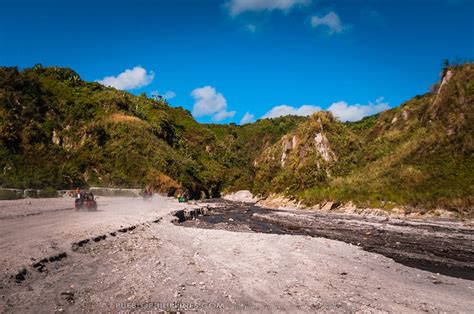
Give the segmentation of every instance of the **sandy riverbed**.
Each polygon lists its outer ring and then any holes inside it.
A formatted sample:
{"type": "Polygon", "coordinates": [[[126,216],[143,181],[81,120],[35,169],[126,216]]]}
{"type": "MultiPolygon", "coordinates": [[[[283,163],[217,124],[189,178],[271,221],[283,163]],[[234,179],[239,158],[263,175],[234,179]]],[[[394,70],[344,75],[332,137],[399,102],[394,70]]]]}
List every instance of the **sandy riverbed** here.
{"type": "Polygon", "coordinates": [[[382,255],[363,251],[360,247],[333,240],[302,235],[287,235],[194,228],[187,228],[170,223],[170,212],[181,208],[206,205],[179,204],[175,199],[157,197],[152,203],[145,203],[139,198],[99,198],[99,212],[78,212],[72,209],[72,199],[0,201],[0,241],[2,272],[0,287],[0,312],[103,311],[119,311],[142,305],[142,310],[159,309],[171,310],[195,308],[209,312],[231,311],[292,312],[313,312],[317,310],[413,312],[429,311],[468,312],[474,307],[474,281],[444,276],[404,266],[382,255]],[[67,257],[45,262],[41,272],[32,266],[46,257],[55,256],[65,252],[67,257]],[[13,277],[22,267],[28,272],[18,284],[13,277]],[[96,238],[105,235],[106,239],[92,240],[80,246],[71,245],[85,239],[96,238]],[[132,226],[132,230],[118,231],[132,226]]]}

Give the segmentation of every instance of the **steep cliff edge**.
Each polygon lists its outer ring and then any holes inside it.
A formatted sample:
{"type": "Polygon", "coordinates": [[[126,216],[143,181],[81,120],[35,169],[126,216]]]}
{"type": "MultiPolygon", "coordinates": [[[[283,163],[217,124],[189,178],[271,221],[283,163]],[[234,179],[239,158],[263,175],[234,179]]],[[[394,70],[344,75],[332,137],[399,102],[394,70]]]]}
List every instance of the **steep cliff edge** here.
{"type": "Polygon", "coordinates": [[[289,134],[282,137],[279,142],[264,151],[257,159],[256,179],[259,183],[254,191],[265,195],[274,192],[278,192],[310,204],[320,203],[329,200],[343,202],[353,201],[361,205],[382,207],[389,209],[399,204],[428,208],[440,206],[462,214],[472,215],[474,188],[474,65],[468,64],[447,69],[437,90],[414,98],[397,107],[354,123],[340,123],[328,112],[317,112],[289,134]]]}

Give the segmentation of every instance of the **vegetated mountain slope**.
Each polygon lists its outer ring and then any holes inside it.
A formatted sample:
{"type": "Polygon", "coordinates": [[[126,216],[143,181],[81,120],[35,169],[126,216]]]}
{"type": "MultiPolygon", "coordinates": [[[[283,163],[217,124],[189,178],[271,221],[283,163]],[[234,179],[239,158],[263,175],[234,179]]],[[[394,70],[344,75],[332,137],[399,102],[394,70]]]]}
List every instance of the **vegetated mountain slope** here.
{"type": "Polygon", "coordinates": [[[244,185],[251,181],[251,171],[244,170],[250,159],[244,156],[253,156],[291,130],[304,119],[289,117],[242,126],[231,125],[223,126],[198,124],[192,117],[190,113],[182,108],[172,108],[163,101],[155,101],[144,96],[137,96],[98,84],[85,82],[71,69],[36,66],[22,71],[12,67],[0,67],[0,186],[24,188],[68,188],[87,185],[138,187],[150,184],[164,192],[180,192],[186,190],[196,197],[218,195],[219,191],[237,184],[244,185]],[[266,136],[253,137],[248,134],[262,134],[266,136]]]}
{"type": "Polygon", "coordinates": [[[356,122],[342,123],[326,112],[319,112],[308,118],[288,117],[261,120],[245,126],[201,124],[195,121],[187,110],[168,106],[166,102],[149,99],[145,95],[137,96],[98,84],[85,82],[72,70],[58,67],[44,68],[39,66],[21,71],[15,68],[0,67],[0,186],[24,188],[68,188],[88,185],[138,187],[150,184],[162,192],[174,193],[186,190],[194,197],[218,195],[223,190],[249,189],[264,195],[275,192],[288,194],[311,204],[326,200],[351,201],[361,204],[390,207],[394,204],[433,206],[461,209],[473,208],[474,146],[473,125],[474,65],[445,68],[443,79],[435,91],[412,99],[398,107],[356,122]]]}
{"type": "Polygon", "coordinates": [[[360,204],[389,207],[398,204],[420,205],[426,207],[440,206],[460,210],[472,211],[474,196],[474,64],[445,68],[443,79],[434,92],[415,97],[398,107],[353,123],[340,123],[328,112],[317,112],[292,132],[286,135],[277,143],[263,152],[256,160],[257,167],[255,191],[264,194],[279,192],[298,197],[310,205],[324,200],[353,201],[360,204]]]}

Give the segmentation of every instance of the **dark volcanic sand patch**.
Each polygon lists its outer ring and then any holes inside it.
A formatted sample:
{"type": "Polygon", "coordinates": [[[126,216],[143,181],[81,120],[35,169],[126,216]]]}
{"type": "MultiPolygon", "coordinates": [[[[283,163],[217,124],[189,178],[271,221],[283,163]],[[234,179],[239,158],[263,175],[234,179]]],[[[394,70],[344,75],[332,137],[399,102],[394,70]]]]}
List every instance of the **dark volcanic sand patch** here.
{"type": "Polygon", "coordinates": [[[257,207],[250,204],[239,204],[227,202],[225,206],[213,209],[208,215],[180,223],[181,226],[211,229],[222,229],[231,231],[302,235],[327,238],[357,245],[368,251],[378,253],[391,258],[398,262],[407,266],[455,277],[474,280],[474,249],[473,245],[474,233],[473,228],[447,224],[442,225],[432,221],[403,221],[396,219],[335,214],[307,212],[286,213],[257,207]]]}

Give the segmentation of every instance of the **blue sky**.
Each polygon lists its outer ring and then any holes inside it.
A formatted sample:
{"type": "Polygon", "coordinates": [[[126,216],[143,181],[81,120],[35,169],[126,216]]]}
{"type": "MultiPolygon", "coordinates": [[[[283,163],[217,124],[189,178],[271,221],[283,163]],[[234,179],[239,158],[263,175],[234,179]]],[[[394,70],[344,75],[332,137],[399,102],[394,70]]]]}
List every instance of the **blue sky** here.
{"type": "Polygon", "coordinates": [[[137,94],[145,92],[149,95],[155,91],[168,96],[171,105],[188,108],[200,122],[248,122],[258,118],[290,114],[305,115],[320,109],[329,109],[343,120],[353,120],[399,104],[418,94],[424,93],[438,78],[443,58],[470,58],[474,57],[474,0],[347,0],[343,1],[307,0],[170,0],[106,1],[0,0],[0,65],[29,67],[37,63],[71,67],[85,80],[102,82],[137,94]]]}

